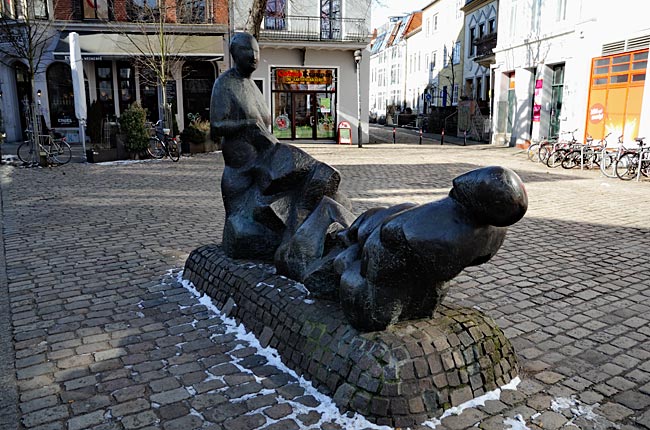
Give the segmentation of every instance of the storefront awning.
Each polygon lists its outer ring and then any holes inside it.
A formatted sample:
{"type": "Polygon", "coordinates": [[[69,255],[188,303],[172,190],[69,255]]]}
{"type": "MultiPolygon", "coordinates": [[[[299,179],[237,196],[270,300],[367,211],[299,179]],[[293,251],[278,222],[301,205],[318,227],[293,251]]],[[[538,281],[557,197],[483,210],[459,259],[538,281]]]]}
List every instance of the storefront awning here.
{"type": "MultiPolygon", "coordinates": [[[[138,34],[98,33],[96,34],[79,34],[79,42],[83,59],[96,61],[114,58],[124,58],[136,56],[157,56],[160,51],[160,40],[156,34],[138,34]]],[[[165,43],[168,47],[168,54],[172,56],[199,58],[210,60],[222,60],[224,56],[223,51],[223,37],[215,35],[171,35],[167,34],[165,43]]],[[[55,59],[67,59],[69,55],[69,34],[63,33],[54,52],[55,59]]]]}

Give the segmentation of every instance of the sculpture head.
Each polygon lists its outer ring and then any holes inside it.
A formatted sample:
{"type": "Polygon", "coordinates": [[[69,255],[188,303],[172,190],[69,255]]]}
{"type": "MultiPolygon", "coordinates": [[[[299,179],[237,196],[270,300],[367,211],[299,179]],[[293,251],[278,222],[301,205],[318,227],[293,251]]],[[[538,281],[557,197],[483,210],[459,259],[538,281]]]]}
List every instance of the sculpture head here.
{"type": "Polygon", "coordinates": [[[249,77],[257,69],[259,58],[259,46],[255,38],[251,34],[243,32],[238,32],[232,37],[230,44],[230,51],[237,70],[242,76],[249,77]]]}
{"type": "Polygon", "coordinates": [[[497,166],[492,166],[474,170],[457,177],[453,181],[453,187],[450,193],[450,197],[457,201],[476,217],[479,222],[500,227],[512,225],[521,219],[527,211],[528,201],[525,187],[517,174],[509,169],[497,166]]]}

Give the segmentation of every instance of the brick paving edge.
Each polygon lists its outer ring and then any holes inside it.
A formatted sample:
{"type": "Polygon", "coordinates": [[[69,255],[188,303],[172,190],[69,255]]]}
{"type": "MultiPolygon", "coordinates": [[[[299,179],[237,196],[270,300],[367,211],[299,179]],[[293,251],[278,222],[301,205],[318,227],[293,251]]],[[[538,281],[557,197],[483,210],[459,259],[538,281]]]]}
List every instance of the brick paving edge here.
{"type": "Polygon", "coordinates": [[[11,321],[11,306],[9,298],[8,283],[6,269],[6,255],[4,243],[4,208],[3,204],[6,200],[3,195],[6,187],[3,186],[8,170],[0,168],[0,388],[0,430],[14,430],[18,428],[18,413],[17,408],[18,400],[16,388],[12,328],[11,321]]]}

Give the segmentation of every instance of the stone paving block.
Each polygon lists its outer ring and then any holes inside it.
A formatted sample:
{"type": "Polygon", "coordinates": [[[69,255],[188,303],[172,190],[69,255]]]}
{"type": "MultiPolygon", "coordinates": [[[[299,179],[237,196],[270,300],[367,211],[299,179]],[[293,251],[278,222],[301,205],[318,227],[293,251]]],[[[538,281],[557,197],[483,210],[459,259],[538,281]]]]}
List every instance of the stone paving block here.
{"type": "Polygon", "coordinates": [[[79,430],[86,429],[95,425],[100,424],[104,421],[104,410],[99,410],[88,414],[76,416],[68,420],[67,424],[68,430],[79,430]]]}

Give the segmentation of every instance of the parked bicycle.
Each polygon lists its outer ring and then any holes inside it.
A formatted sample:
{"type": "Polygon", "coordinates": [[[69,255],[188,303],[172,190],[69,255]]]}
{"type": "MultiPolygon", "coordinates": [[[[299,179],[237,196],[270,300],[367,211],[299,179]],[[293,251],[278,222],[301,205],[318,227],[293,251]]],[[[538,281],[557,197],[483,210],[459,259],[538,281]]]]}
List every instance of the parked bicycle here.
{"type": "Polygon", "coordinates": [[[568,152],[578,146],[575,145],[580,144],[574,136],[577,129],[572,131],[561,133],[566,135],[571,133],[571,140],[567,141],[558,142],[554,143],[546,161],[546,166],[553,168],[560,166],[562,161],[568,152]]]}
{"type": "Polygon", "coordinates": [[[564,157],[561,162],[562,167],[566,169],[571,169],[576,167],[592,169],[590,168],[605,166],[605,168],[610,166],[612,162],[612,159],[608,153],[604,150],[607,146],[607,139],[611,134],[610,132],[594,145],[593,142],[593,138],[589,135],[587,139],[587,144],[572,148],[564,157]]]}
{"type": "Polygon", "coordinates": [[[49,130],[49,134],[38,135],[34,138],[30,129],[26,131],[30,138],[19,145],[17,151],[17,155],[20,161],[25,164],[38,164],[40,160],[40,155],[44,154],[48,164],[62,165],[67,163],[71,160],[72,154],[71,148],[65,136],[53,130],[49,130]]]}
{"type": "Polygon", "coordinates": [[[618,147],[615,152],[609,151],[606,145],[602,150],[603,153],[601,157],[602,158],[606,156],[610,158],[609,164],[603,163],[600,164],[600,169],[603,174],[607,177],[612,178],[616,178],[615,167],[616,163],[620,158],[626,149],[623,142],[623,136],[621,135],[618,139],[618,147]]]}
{"type": "Polygon", "coordinates": [[[529,160],[535,162],[541,162],[545,164],[552,149],[554,144],[557,143],[557,136],[549,138],[544,137],[540,141],[532,143],[528,148],[527,155],[529,160]]]}
{"type": "Polygon", "coordinates": [[[636,177],[638,180],[641,174],[645,176],[650,176],[650,148],[644,147],[645,141],[644,143],[645,138],[635,138],[639,149],[631,149],[624,152],[617,161],[615,165],[615,172],[617,177],[623,180],[630,180],[636,177]]]}
{"type": "Polygon", "coordinates": [[[180,158],[180,148],[176,138],[170,136],[170,129],[166,128],[163,128],[163,121],[161,119],[152,125],[152,135],[150,138],[147,150],[149,154],[152,158],[161,159],[167,155],[172,161],[177,162],[180,158]]]}

